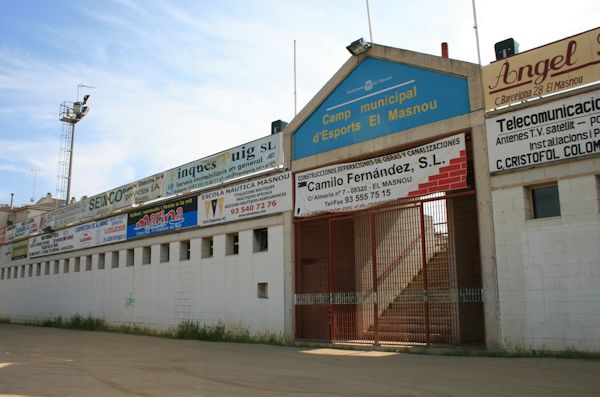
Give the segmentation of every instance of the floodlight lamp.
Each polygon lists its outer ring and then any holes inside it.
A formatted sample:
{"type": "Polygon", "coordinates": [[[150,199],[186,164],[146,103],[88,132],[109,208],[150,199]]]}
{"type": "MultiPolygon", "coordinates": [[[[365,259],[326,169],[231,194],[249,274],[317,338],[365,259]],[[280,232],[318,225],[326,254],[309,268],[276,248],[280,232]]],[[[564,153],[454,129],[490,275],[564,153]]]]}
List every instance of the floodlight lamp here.
{"type": "Polygon", "coordinates": [[[372,45],[363,39],[365,38],[361,38],[353,42],[348,46],[346,47],[349,52],[354,56],[358,56],[368,51],[371,46],[372,45]]]}
{"type": "Polygon", "coordinates": [[[85,95],[83,97],[83,104],[84,106],[87,102],[90,96],[89,94],[85,95]]]}

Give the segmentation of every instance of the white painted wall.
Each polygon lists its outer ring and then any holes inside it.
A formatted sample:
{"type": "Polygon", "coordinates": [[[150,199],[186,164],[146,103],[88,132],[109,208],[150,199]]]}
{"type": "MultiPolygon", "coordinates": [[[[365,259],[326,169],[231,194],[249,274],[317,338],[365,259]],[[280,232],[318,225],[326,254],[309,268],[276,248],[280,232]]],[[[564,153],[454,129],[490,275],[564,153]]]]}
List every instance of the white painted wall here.
{"type": "Polygon", "coordinates": [[[14,261],[10,266],[33,263],[33,274],[30,278],[26,267],[25,277],[7,279],[0,280],[0,316],[17,321],[39,321],[58,316],[68,317],[76,314],[100,317],[113,324],[133,324],[160,329],[172,327],[184,320],[196,320],[207,325],[224,324],[228,329],[248,331],[252,334],[269,333],[283,334],[284,330],[284,236],[283,216],[278,216],[137,240],[114,245],[48,257],[14,261]],[[253,229],[268,227],[269,249],[265,252],[253,252],[253,229]],[[239,232],[239,255],[225,255],[226,233],[239,232]],[[209,236],[214,237],[214,257],[201,259],[201,239],[209,236]],[[191,260],[179,260],[180,241],[191,241],[191,260]],[[51,264],[49,275],[44,275],[44,261],[60,260],[60,273],[55,275],[51,264]],[[170,244],[170,261],[160,264],[160,244],[170,244]],[[260,281],[268,283],[268,299],[257,298],[257,285],[260,281]],[[143,246],[152,246],[151,264],[142,265],[142,250],[143,246]],[[125,267],[126,250],[133,248],[135,253],[134,266],[125,267]],[[119,251],[120,263],[119,268],[111,268],[112,251],[119,251]],[[92,254],[93,266],[91,271],[85,271],[85,256],[92,254]],[[105,251],[105,269],[98,270],[98,255],[105,251]],[[81,271],[74,272],[74,257],[81,257],[81,271]],[[69,273],[64,273],[63,258],[70,259],[69,273]],[[42,261],[41,276],[36,276],[36,265],[42,261]]]}
{"type": "Polygon", "coordinates": [[[587,351],[600,351],[600,179],[600,159],[586,159],[505,174],[493,178],[494,189],[492,193],[499,290],[501,333],[504,347],[544,348],[555,350],[570,348],[587,351]],[[530,219],[530,201],[527,186],[558,180],[561,214],[560,218],[530,219]]]}

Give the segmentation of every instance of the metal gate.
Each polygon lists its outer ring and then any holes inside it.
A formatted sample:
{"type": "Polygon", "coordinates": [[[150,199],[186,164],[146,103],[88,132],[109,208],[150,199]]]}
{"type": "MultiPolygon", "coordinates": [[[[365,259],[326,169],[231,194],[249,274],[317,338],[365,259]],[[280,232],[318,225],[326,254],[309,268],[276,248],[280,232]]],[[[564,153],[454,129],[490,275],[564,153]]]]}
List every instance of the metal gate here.
{"type": "Polygon", "coordinates": [[[378,344],[446,345],[479,344],[484,341],[483,314],[476,206],[474,191],[460,194],[441,195],[386,208],[344,216],[333,216],[296,223],[296,292],[295,297],[296,339],[340,342],[354,342],[378,344]]]}

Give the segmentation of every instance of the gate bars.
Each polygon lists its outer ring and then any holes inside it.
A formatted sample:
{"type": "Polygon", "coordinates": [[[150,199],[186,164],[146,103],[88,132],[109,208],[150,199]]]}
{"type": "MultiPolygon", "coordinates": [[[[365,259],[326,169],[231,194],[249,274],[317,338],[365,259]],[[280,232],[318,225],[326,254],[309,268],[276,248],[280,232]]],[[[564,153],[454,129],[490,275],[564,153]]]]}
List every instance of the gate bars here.
{"type": "Polygon", "coordinates": [[[295,311],[297,339],[342,342],[353,342],[378,344],[441,345],[476,344],[484,343],[483,314],[476,206],[474,192],[464,192],[451,195],[441,195],[414,200],[389,208],[383,208],[346,215],[322,217],[296,223],[296,278],[295,311]]]}

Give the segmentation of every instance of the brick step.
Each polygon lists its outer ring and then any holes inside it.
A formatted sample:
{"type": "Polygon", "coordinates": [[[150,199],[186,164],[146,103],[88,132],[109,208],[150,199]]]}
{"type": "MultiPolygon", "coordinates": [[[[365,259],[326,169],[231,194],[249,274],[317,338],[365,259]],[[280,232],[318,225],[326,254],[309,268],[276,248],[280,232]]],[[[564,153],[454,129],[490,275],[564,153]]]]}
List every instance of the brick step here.
{"type": "MultiPolygon", "coordinates": [[[[425,325],[421,323],[415,324],[406,324],[398,325],[400,324],[379,323],[378,328],[380,332],[405,333],[425,333],[425,325]]],[[[430,324],[429,327],[431,333],[445,334],[451,332],[451,325],[446,325],[430,324]]],[[[374,332],[374,327],[372,326],[368,328],[368,332],[374,332]]]]}
{"type": "MultiPolygon", "coordinates": [[[[379,341],[395,342],[414,343],[426,343],[426,337],[425,333],[399,333],[383,332],[379,332],[378,337],[379,341]]],[[[444,335],[440,334],[430,333],[430,342],[438,344],[446,344],[452,341],[452,335],[444,335]]],[[[363,339],[374,340],[375,335],[374,332],[367,332],[363,335],[363,339]]]]}
{"type": "MultiPolygon", "coordinates": [[[[384,315],[379,318],[379,322],[388,322],[400,324],[409,323],[424,323],[425,319],[425,316],[421,314],[413,314],[411,315],[384,315]]],[[[431,323],[442,324],[451,323],[451,316],[430,316],[429,321],[431,323]]]]}

